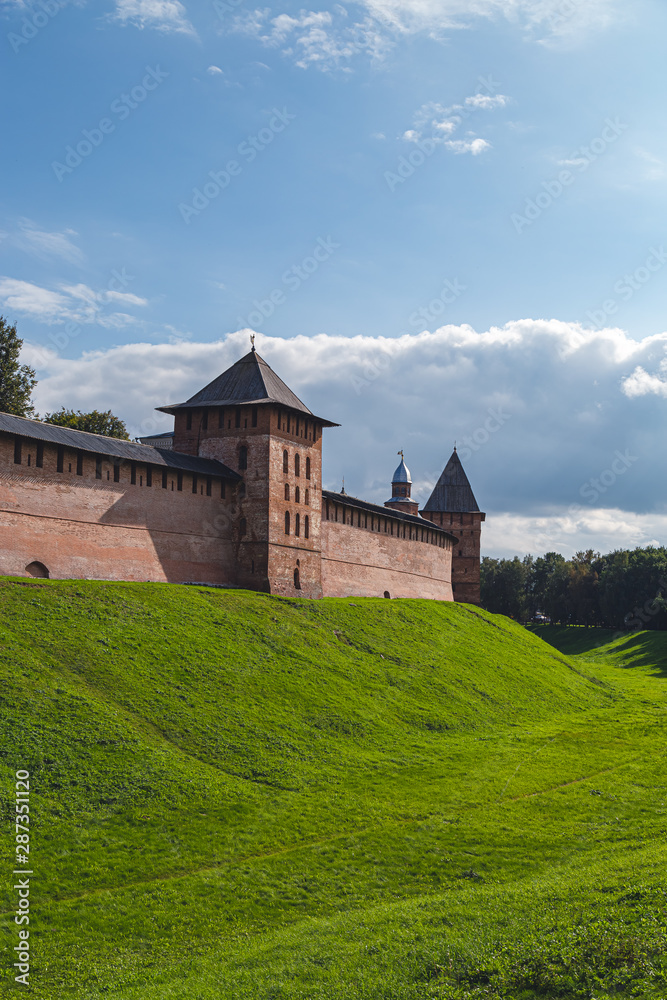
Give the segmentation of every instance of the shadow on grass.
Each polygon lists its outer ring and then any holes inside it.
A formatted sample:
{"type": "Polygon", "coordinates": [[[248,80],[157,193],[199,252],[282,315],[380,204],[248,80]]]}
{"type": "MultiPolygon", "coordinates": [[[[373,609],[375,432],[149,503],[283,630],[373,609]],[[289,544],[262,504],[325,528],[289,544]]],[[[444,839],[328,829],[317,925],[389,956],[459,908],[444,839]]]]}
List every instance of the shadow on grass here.
{"type": "Polygon", "coordinates": [[[584,657],[589,653],[591,659],[602,660],[623,668],[641,667],[651,669],[654,675],[667,678],[667,632],[646,630],[622,635],[609,629],[572,626],[538,626],[530,629],[534,634],[566,655],[584,657]]]}

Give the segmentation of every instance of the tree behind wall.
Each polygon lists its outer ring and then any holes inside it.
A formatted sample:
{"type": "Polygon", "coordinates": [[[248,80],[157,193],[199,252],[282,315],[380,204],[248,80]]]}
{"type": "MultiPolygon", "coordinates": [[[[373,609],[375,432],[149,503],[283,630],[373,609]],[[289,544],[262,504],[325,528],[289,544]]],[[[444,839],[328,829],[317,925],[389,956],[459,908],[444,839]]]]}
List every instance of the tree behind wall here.
{"type": "Polygon", "coordinates": [[[42,418],[44,422],[100,435],[128,440],[129,437],[125,423],[119,418],[113,415],[110,410],[106,411],[100,411],[94,410],[88,413],[67,409],[63,407],[58,411],[48,413],[42,418]]]}
{"type": "Polygon", "coordinates": [[[15,325],[11,325],[0,315],[0,411],[19,416],[30,417],[35,413],[31,398],[36,381],[35,371],[28,366],[20,364],[19,357],[23,342],[18,336],[15,325]]]}

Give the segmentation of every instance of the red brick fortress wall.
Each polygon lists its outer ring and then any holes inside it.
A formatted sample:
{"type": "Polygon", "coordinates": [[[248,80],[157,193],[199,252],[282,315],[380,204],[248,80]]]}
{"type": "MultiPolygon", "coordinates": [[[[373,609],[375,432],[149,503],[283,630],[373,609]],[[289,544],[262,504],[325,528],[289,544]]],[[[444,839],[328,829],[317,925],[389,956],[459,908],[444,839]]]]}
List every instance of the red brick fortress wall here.
{"type": "Polygon", "coordinates": [[[425,541],[421,540],[421,529],[412,528],[413,538],[402,537],[403,525],[397,520],[375,514],[371,528],[370,515],[361,514],[361,527],[358,523],[360,512],[343,506],[337,508],[338,521],[334,519],[333,505],[330,505],[328,521],[323,510],[322,525],[322,587],[324,597],[364,596],[383,597],[387,593],[393,598],[426,598],[447,601],[453,600],[451,581],[452,541],[425,528],[425,541]],[[394,535],[390,530],[393,523],[394,535]]]}
{"type": "Polygon", "coordinates": [[[464,603],[481,604],[481,577],[480,562],[481,526],[486,514],[478,512],[457,513],[427,512],[423,511],[422,516],[457,536],[460,541],[453,547],[452,570],[452,578],[454,601],[464,603]]]}
{"type": "Polygon", "coordinates": [[[135,463],[133,484],[130,462],[121,463],[115,483],[113,462],[104,458],[99,469],[95,455],[64,449],[63,472],[57,472],[57,446],[44,444],[42,468],[36,466],[36,442],[24,441],[20,465],[14,462],[14,441],[11,435],[0,435],[0,574],[31,575],[27,567],[36,562],[46,567],[51,578],[71,578],[235,584],[236,570],[232,540],[234,490],[227,486],[223,500],[220,480],[213,481],[210,497],[200,476],[194,494],[192,473],[167,470],[167,488],[162,488],[162,468],[152,469],[152,486],[147,485],[147,469],[142,463],[135,463]]]}

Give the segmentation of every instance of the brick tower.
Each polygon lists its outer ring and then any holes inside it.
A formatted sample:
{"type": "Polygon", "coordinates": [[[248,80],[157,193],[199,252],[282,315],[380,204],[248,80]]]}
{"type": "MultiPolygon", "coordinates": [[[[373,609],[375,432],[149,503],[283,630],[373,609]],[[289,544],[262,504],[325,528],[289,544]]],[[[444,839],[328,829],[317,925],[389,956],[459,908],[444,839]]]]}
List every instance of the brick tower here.
{"type": "MultiPolygon", "coordinates": [[[[185,402],[158,408],[175,416],[174,450],[221,461],[240,474],[243,480],[237,488],[237,500],[233,514],[232,534],[238,571],[238,585],[255,590],[314,598],[322,596],[321,571],[322,429],[339,425],[314,415],[255,351],[254,344],[250,352],[185,402]]],[[[221,533],[229,532],[230,524],[220,525],[221,533]]]]}
{"type": "Polygon", "coordinates": [[[384,504],[385,507],[404,512],[405,513],[417,516],[418,512],[418,503],[411,498],[411,493],[412,481],[409,469],[405,466],[403,451],[400,451],[401,461],[393,476],[392,483],[392,498],[384,504]]]}
{"type": "Polygon", "coordinates": [[[452,583],[454,600],[458,602],[480,604],[480,555],[481,525],[486,516],[479,508],[455,447],[453,453],[421,514],[425,518],[455,534],[460,541],[454,545],[452,567],[452,583]]]}

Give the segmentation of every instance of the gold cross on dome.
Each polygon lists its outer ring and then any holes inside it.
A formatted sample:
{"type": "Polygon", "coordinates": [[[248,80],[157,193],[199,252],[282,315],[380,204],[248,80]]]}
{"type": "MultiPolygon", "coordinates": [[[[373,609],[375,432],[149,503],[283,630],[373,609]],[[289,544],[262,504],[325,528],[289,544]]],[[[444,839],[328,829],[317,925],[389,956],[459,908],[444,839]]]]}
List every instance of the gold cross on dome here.
{"type": "Polygon", "coordinates": [[[250,335],[251,344],[251,348],[254,353],[255,349],[255,335],[254,333],[250,335]]]}

